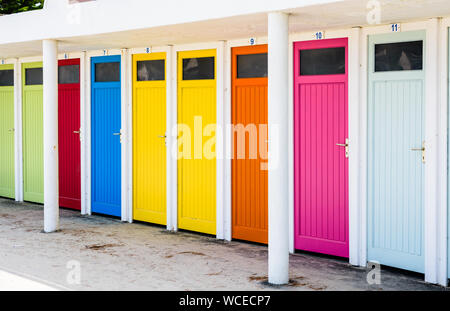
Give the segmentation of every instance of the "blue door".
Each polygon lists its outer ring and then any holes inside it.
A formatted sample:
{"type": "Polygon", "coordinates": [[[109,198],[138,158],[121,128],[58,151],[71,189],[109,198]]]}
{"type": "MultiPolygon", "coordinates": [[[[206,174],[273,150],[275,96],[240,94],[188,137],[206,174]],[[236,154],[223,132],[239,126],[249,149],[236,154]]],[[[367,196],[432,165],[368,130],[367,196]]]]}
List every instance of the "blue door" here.
{"type": "Polygon", "coordinates": [[[369,40],[368,110],[368,261],[377,261],[384,265],[424,273],[424,168],[426,164],[426,147],[424,121],[425,113],[424,107],[425,81],[425,31],[371,36],[369,40]]]}
{"type": "Polygon", "coordinates": [[[120,139],[121,121],[121,107],[120,56],[104,56],[102,57],[92,57],[91,62],[91,126],[92,130],[91,145],[92,153],[91,162],[92,176],[91,185],[92,195],[91,206],[92,212],[121,217],[121,143],[120,139]]]}

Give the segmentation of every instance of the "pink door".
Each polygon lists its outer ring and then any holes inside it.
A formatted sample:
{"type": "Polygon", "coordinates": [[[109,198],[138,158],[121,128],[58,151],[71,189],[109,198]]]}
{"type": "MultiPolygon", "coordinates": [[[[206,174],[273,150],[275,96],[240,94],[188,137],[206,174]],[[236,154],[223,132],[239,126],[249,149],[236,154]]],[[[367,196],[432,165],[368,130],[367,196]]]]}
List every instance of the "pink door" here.
{"type": "Polygon", "coordinates": [[[347,39],[332,39],[319,41],[297,42],[294,46],[294,107],[295,171],[294,176],[295,198],[295,245],[296,249],[343,257],[348,257],[349,253],[348,240],[348,160],[347,156],[348,146],[348,90],[347,86],[348,76],[348,50],[347,39]]]}

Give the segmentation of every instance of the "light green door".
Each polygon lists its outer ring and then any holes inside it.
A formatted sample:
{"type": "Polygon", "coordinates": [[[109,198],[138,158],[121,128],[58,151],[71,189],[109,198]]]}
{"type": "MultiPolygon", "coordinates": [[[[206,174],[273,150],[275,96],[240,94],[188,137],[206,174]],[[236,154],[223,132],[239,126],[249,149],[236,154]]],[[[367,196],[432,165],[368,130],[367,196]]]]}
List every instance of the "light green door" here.
{"type": "Polygon", "coordinates": [[[42,74],[42,62],[32,63],[23,64],[22,69],[23,90],[22,99],[23,137],[23,160],[24,200],[37,203],[43,203],[44,182],[43,177],[43,97],[42,74]]]}
{"type": "Polygon", "coordinates": [[[14,144],[14,65],[0,65],[0,197],[14,198],[15,196],[14,144]]]}

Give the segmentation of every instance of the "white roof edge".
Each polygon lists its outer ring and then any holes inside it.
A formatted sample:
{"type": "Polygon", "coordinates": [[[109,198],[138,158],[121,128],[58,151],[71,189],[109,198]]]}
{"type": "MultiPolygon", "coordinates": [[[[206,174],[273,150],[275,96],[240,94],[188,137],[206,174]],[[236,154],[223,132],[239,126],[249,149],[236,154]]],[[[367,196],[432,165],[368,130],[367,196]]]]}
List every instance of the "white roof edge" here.
{"type": "Polygon", "coordinates": [[[0,16],[0,29],[9,29],[0,35],[0,45],[5,44],[26,42],[47,39],[62,39],[72,37],[96,35],[122,31],[134,30],[211,20],[243,15],[266,13],[272,11],[287,11],[291,9],[323,4],[337,2],[341,2],[346,0],[229,0],[225,1],[197,0],[169,0],[159,1],[157,6],[152,5],[153,1],[143,0],[95,0],[69,5],[69,0],[46,0],[45,9],[9,15],[0,16]]]}

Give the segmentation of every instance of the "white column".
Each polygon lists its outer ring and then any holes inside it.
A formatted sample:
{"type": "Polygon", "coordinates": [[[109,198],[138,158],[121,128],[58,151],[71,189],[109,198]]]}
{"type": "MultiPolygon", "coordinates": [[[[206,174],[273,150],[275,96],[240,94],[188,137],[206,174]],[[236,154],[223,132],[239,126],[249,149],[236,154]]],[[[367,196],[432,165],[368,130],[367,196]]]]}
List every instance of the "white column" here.
{"type": "Polygon", "coordinates": [[[59,227],[59,209],[58,152],[58,67],[57,44],[56,40],[43,40],[43,97],[44,151],[44,231],[47,233],[58,231],[59,227]]]}
{"type": "Polygon", "coordinates": [[[268,15],[268,112],[269,134],[269,161],[268,184],[269,230],[269,253],[268,257],[269,283],[277,285],[287,284],[289,280],[289,219],[288,215],[289,193],[288,188],[289,184],[288,169],[288,117],[289,81],[288,58],[289,54],[288,29],[288,14],[275,12],[268,15]]]}

